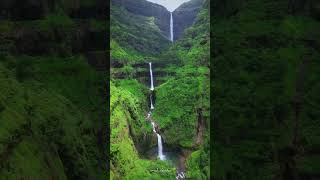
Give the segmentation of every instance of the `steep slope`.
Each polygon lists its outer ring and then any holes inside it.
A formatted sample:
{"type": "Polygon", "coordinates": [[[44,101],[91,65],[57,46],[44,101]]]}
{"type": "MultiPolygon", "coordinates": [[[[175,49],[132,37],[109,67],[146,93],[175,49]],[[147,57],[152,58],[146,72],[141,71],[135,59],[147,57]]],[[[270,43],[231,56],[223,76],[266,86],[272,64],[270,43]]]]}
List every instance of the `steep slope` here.
{"type": "Polygon", "coordinates": [[[106,32],[105,9],[108,3],[99,0],[95,1],[38,1],[28,0],[22,1],[0,1],[0,68],[1,80],[0,87],[1,95],[0,102],[1,106],[0,119],[1,124],[0,135],[1,158],[0,177],[6,179],[101,179],[106,178],[105,167],[105,120],[105,106],[104,73],[95,71],[87,62],[93,65],[102,65],[96,69],[105,71],[106,57],[100,55],[105,53],[105,48],[107,44],[105,37],[106,32]]]}
{"type": "Polygon", "coordinates": [[[168,10],[164,7],[160,5],[150,2],[146,0],[134,0],[136,1],[128,0],[112,0],[111,2],[115,5],[119,5],[124,8],[128,11],[133,14],[142,16],[147,17],[154,17],[154,22],[158,27],[162,35],[168,39],[170,39],[170,14],[168,10]]]}
{"type": "MultiPolygon", "coordinates": [[[[149,74],[147,69],[148,65],[146,62],[159,62],[159,55],[168,49],[171,43],[163,34],[160,28],[157,24],[157,19],[162,17],[155,14],[144,12],[143,13],[141,7],[148,9],[154,6],[162,11],[164,7],[142,0],[144,1],[132,1],[129,3],[125,3],[121,1],[116,1],[111,3],[111,39],[110,43],[111,71],[111,79],[126,79],[135,78],[139,80],[139,82],[146,84],[148,83],[149,74]]],[[[165,78],[166,74],[163,70],[159,72],[156,69],[155,73],[160,74],[165,78]]],[[[164,82],[159,77],[156,82],[164,82]]],[[[160,63],[163,65],[166,63],[160,63]]]]}
{"type": "Polygon", "coordinates": [[[156,99],[154,117],[159,124],[167,148],[179,149],[183,155],[180,161],[182,161],[180,168],[186,172],[186,178],[197,179],[209,179],[210,175],[209,170],[209,160],[210,148],[209,144],[210,120],[210,72],[209,68],[210,52],[210,31],[209,5],[210,1],[205,1],[193,25],[185,30],[183,37],[162,56],[172,59],[177,59],[181,62],[179,67],[176,70],[176,75],[169,79],[163,84],[156,88],[156,99]]]}
{"type": "MultiPolygon", "coordinates": [[[[156,55],[167,48],[170,44],[168,40],[162,35],[160,30],[155,21],[155,17],[151,16],[145,16],[131,12],[127,10],[122,5],[112,4],[110,9],[111,29],[111,39],[128,51],[132,51],[141,55],[147,56],[156,55]]],[[[114,58],[114,53],[111,53],[111,57],[114,58]]],[[[112,48],[116,48],[114,45],[112,48]]]]}
{"type": "Polygon", "coordinates": [[[85,116],[83,112],[71,101],[52,88],[50,90],[44,85],[39,82],[26,82],[22,83],[17,81],[14,72],[6,69],[1,62],[1,89],[1,110],[0,114],[1,124],[1,157],[1,177],[12,179],[28,178],[33,179],[50,179],[54,178],[69,179],[82,179],[103,177],[102,172],[99,172],[99,163],[104,163],[98,160],[100,158],[94,134],[90,132],[93,127],[90,123],[89,116],[85,116]]]}
{"type": "Polygon", "coordinates": [[[309,10],[318,7],[319,3],[315,1],[300,1],[250,0],[248,1],[216,1],[212,10],[215,14],[213,29],[214,56],[213,66],[215,75],[213,79],[214,99],[213,107],[214,111],[214,139],[213,176],[217,179],[259,179],[263,178],[268,179],[319,179],[319,133],[320,125],[318,116],[319,112],[319,95],[315,92],[319,91],[319,79],[316,75],[319,71],[319,34],[320,23],[309,10]]]}
{"type": "Polygon", "coordinates": [[[120,87],[116,87],[111,81],[111,88],[110,115],[111,140],[111,169],[112,179],[150,179],[148,178],[157,179],[171,179],[175,177],[175,169],[165,162],[159,161],[142,160],[139,156],[134,143],[132,139],[139,133],[147,133],[147,127],[151,130],[150,124],[145,121],[142,109],[140,105],[139,100],[134,94],[120,87]],[[168,170],[163,173],[157,172],[157,169],[163,169],[168,170]]]}
{"type": "Polygon", "coordinates": [[[173,13],[174,27],[173,25],[174,33],[174,40],[177,40],[181,38],[185,29],[189,27],[194,23],[197,16],[202,7],[204,0],[191,0],[179,6],[173,13]]]}
{"type": "MultiPolygon", "coordinates": [[[[198,17],[190,17],[189,24],[182,27],[187,29],[182,39],[172,44],[162,33],[154,18],[148,16],[148,9],[140,9],[145,6],[144,1],[131,1],[126,4],[127,0],[120,2],[111,4],[111,32],[112,36],[111,47],[111,80],[112,88],[111,115],[112,133],[111,142],[112,146],[111,150],[112,154],[111,169],[115,179],[132,177],[130,168],[145,168],[152,167],[160,169],[164,168],[163,173],[158,172],[150,173],[156,178],[156,174],[160,174],[165,179],[176,176],[176,172],[184,172],[188,178],[196,178],[209,179],[209,146],[203,146],[209,143],[209,94],[210,90],[209,83],[209,46],[209,0],[196,10],[201,13],[192,12],[198,17]],[[163,140],[165,151],[173,153],[173,157],[167,161],[153,160],[153,149],[157,148],[157,137],[153,132],[150,123],[146,118],[150,103],[149,94],[152,93],[156,108],[152,112],[152,118],[156,123],[156,128],[163,140]],[[150,92],[150,75],[148,62],[152,62],[152,68],[155,87],[154,91],[150,92]],[[166,168],[171,170],[166,172],[166,168]],[[168,162],[173,164],[166,164],[168,162]]],[[[135,170],[139,176],[147,178],[151,174],[139,170],[135,170]]],[[[195,4],[189,3],[184,10],[190,10],[195,4]]]]}

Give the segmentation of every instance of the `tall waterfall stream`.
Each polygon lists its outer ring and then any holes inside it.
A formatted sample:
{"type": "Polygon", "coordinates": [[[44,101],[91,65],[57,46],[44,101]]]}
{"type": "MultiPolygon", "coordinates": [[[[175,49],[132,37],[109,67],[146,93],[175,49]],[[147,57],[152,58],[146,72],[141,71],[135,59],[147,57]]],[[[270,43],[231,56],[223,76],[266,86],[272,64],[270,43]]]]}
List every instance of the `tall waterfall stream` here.
{"type": "MultiPolygon", "coordinates": [[[[158,149],[158,158],[161,160],[167,160],[166,156],[163,152],[163,148],[164,149],[161,135],[157,132],[156,127],[156,122],[151,118],[152,114],[152,110],[153,111],[155,107],[154,107],[152,94],[154,93],[154,81],[152,69],[152,64],[153,63],[149,62],[150,80],[150,101],[150,110],[147,115],[147,119],[150,120],[151,124],[152,124],[153,132],[157,135],[158,149]]],[[[185,175],[183,171],[184,170],[179,169],[178,171],[177,169],[176,179],[185,179],[185,175]]],[[[173,38],[172,35],[171,38],[173,38]]],[[[178,155],[173,155],[176,156],[178,155]]],[[[171,15],[172,17],[172,14],[171,15]]]]}
{"type": "MultiPolygon", "coordinates": [[[[164,154],[163,153],[163,148],[162,139],[161,135],[157,133],[155,125],[155,122],[152,120],[151,119],[151,112],[154,108],[152,98],[152,91],[150,94],[150,111],[147,116],[151,121],[151,123],[153,128],[153,132],[156,133],[158,141],[158,158],[159,156],[160,160],[164,160],[166,159],[164,154]]],[[[151,83],[150,86],[150,90],[153,91],[154,89],[153,75],[152,70],[152,64],[150,61],[149,65],[150,75],[150,79],[151,83]]]]}
{"type": "Polygon", "coordinates": [[[173,27],[173,15],[171,11],[170,13],[170,39],[173,43],[174,39],[174,33],[173,30],[174,32],[173,27]]]}

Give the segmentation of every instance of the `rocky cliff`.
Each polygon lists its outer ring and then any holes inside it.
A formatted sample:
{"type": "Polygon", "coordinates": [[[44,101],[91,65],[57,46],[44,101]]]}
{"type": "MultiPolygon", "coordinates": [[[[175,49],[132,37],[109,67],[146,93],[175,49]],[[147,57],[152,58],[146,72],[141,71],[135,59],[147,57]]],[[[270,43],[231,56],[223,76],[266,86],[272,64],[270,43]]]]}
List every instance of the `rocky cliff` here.
{"type": "Polygon", "coordinates": [[[176,40],[180,39],[183,34],[184,30],[189,27],[193,24],[198,13],[201,9],[203,2],[203,0],[191,0],[191,1],[184,3],[180,6],[173,12],[174,26],[174,40],[176,40]]]}

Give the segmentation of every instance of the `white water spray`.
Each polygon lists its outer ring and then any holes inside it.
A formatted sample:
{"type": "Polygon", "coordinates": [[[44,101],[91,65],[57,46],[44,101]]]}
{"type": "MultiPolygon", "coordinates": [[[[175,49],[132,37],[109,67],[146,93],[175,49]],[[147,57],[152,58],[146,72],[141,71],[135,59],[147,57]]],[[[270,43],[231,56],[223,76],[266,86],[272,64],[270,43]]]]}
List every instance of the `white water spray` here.
{"type": "Polygon", "coordinates": [[[163,154],[162,139],[160,135],[156,132],[155,127],[155,123],[153,122],[151,122],[153,127],[153,132],[156,133],[158,141],[158,156],[160,159],[161,160],[165,160],[165,156],[163,154]]]}
{"type": "MultiPolygon", "coordinates": [[[[151,121],[153,129],[153,132],[157,135],[158,143],[158,156],[160,159],[161,160],[165,160],[165,156],[163,155],[163,151],[162,138],[156,131],[155,127],[155,123],[149,118],[151,118],[151,110],[147,115],[147,119],[150,119],[151,121]]],[[[153,91],[154,89],[153,81],[152,64],[153,63],[149,62],[150,74],[151,81],[151,85],[150,90],[153,91]]],[[[150,95],[150,109],[153,110],[154,108],[152,98],[152,92],[150,95]]]]}
{"type": "Polygon", "coordinates": [[[150,90],[153,91],[154,90],[153,77],[152,68],[152,64],[150,61],[149,64],[150,73],[151,81],[151,85],[150,90]]]}
{"type": "Polygon", "coordinates": [[[152,99],[152,95],[150,95],[150,109],[153,110],[154,108],[152,99]]]}
{"type": "Polygon", "coordinates": [[[185,176],[184,172],[179,172],[176,177],[176,179],[184,179],[185,177],[185,176]]]}
{"type": "Polygon", "coordinates": [[[173,43],[174,39],[173,28],[173,16],[171,11],[170,14],[170,39],[173,43]]]}

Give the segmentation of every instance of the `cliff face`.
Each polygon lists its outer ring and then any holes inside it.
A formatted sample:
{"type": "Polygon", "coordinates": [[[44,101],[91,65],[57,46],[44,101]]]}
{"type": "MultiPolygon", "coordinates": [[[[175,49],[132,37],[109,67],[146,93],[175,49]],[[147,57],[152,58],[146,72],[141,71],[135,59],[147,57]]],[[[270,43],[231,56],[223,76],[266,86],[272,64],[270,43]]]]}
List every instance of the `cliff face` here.
{"type": "Polygon", "coordinates": [[[189,27],[193,24],[198,13],[201,9],[202,8],[203,0],[191,0],[191,1],[184,3],[180,6],[173,12],[174,25],[174,40],[176,40],[180,39],[183,34],[184,30],[189,27]]]}
{"type": "Polygon", "coordinates": [[[124,7],[130,12],[139,15],[146,16],[150,17],[151,16],[155,17],[155,22],[161,31],[163,35],[169,39],[170,37],[170,12],[164,7],[160,5],[144,0],[138,0],[134,1],[130,0],[112,0],[112,3],[123,6],[124,7]]]}
{"type": "MultiPolygon", "coordinates": [[[[111,0],[116,5],[120,5],[130,12],[134,14],[139,15],[150,17],[155,17],[155,23],[159,28],[164,36],[168,39],[170,39],[170,12],[164,7],[160,5],[144,0],[139,0],[135,1],[129,0],[111,0]]],[[[180,39],[182,35],[184,30],[192,25],[198,13],[201,9],[204,0],[191,0],[191,1],[184,3],[173,12],[174,27],[174,40],[180,39]]]]}

